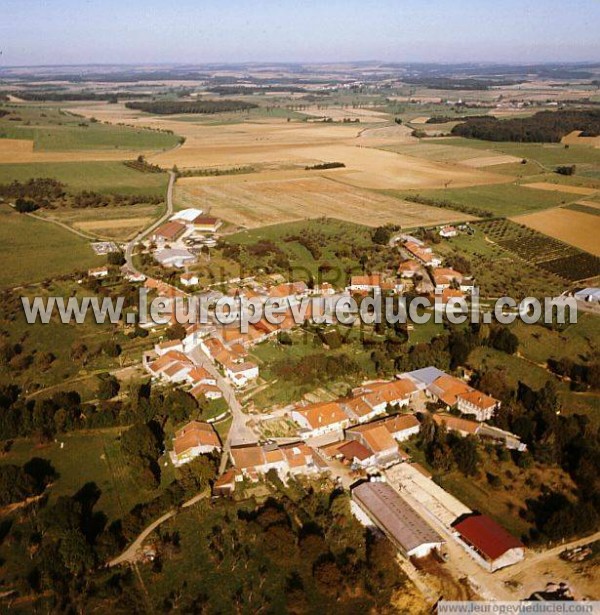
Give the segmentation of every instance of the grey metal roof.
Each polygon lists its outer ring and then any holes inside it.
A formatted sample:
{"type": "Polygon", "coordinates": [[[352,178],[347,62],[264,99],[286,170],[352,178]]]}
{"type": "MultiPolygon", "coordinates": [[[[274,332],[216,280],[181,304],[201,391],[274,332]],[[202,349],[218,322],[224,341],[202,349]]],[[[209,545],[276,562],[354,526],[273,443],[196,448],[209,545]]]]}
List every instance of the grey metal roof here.
{"type": "Polygon", "coordinates": [[[407,375],[413,379],[419,381],[428,386],[435,381],[439,377],[444,375],[444,372],[432,366],[423,368],[410,372],[409,371],[407,375]]]}
{"type": "Polygon", "coordinates": [[[420,546],[426,544],[436,543],[443,544],[444,540],[415,510],[412,506],[397,493],[389,484],[380,482],[366,482],[359,485],[352,490],[352,497],[360,504],[375,523],[396,542],[404,553],[409,553],[420,546]]]}

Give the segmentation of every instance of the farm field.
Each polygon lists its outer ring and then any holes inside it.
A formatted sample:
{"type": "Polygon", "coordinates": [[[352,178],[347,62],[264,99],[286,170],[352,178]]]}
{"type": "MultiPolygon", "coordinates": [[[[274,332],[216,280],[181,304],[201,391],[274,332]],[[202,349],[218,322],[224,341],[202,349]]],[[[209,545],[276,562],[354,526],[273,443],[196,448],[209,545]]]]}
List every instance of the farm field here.
{"type": "Polygon", "coordinates": [[[38,457],[49,460],[60,476],[49,489],[51,500],[62,495],[73,495],[89,483],[94,483],[101,493],[95,509],[105,513],[111,521],[124,515],[137,503],[150,498],[152,494],[143,490],[136,484],[120,450],[119,439],[120,428],[109,429],[60,435],[56,442],[37,446],[31,439],[17,439],[9,453],[0,457],[0,464],[23,464],[33,457],[38,457]]]}
{"type": "Polygon", "coordinates": [[[449,137],[440,139],[432,139],[430,142],[454,147],[483,149],[503,153],[523,159],[532,159],[545,166],[553,167],[557,165],[580,164],[600,164],[600,149],[585,145],[571,145],[567,150],[563,144],[495,142],[457,137],[449,137]]]}
{"type": "Polygon", "coordinates": [[[136,233],[145,228],[162,214],[164,209],[164,205],[152,205],[139,204],[124,206],[112,206],[100,208],[62,208],[54,210],[37,212],[37,216],[58,221],[86,234],[108,239],[123,240],[133,237],[136,233]]]}
{"type": "Polygon", "coordinates": [[[576,194],[587,196],[594,194],[599,190],[591,188],[561,184],[556,184],[548,182],[533,182],[535,183],[520,184],[524,187],[533,189],[553,191],[576,194]]]}
{"type": "Polygon", "coordinates": [[[573,201],[577,198],[562,192],[529,190],[520,185],[512,184],[489,185],[464,188],[453,187],[452,183],[448,189],[440,190],[399,191],[394,193],[399,197],[415,195],[435,200],[443,201],[460,206],[464,206],[481,211],[482,215],[487,212],[494,216],[506,217],[546,209],[573,201]]]}
{"type": "Polygon", "coordinates": [[[326,216],[372,226],[393,223],[408,227],[436,224],[473,218],[459,212],[407,202],[396,198],[356,187],[334,180],[340,178],[338,174],[309,175],[305,172],[272,172],[247,176],[225,176],[213,178],[181,178],[176,185],[176,201],[201,208],[238,226],[250,228],[302,219],[326,216]]]}
{"type": "MultiPolygon", "coordinates": [[[[575,281],[582,280],[600,275],[600,258],[596,256],[533,229],[508,220],[496,220],[476,223],[484,233],[499,246],[515,254],[524,261],[541,268],[550,273],[560,276],[566,281],[575,281]]],[[[588,216],[595,224],[595,216],[588,216]]],[[[573,214],[579,213],[567,211],[573,214]]]]}
{"type": "Polygon", "coordinates": [[[0,287],[31,283],[99,265],[105,262],[105,258],[95,256],[87,241],[66,230],[26,215],[16,213],[7,205],[0,205],[0,239],[3,246],[3,265],[0,274],[0,287]]]}
{"type": "Polygon", "coordinates": [[[0,120],[0,163],[56,162],[94,160],[109,160],[133,158],[140,153],[147,153],[174,147],[178,142],[178,137],[173,134],[124,125],[118,126],[84,118],[62,109],[55,104],[10,104],[3,107],[11,113],[0,120]]]}
{"type": "MultiPolygon", "coordinates": [[[[301,167],[331,161],[343,162],[347,168],[337,170],[336,176],[340,181],[364,188],[441,188],[450,181],[456,186],[466,186],[509,182],[508,176],[448,163],[443,163],[366,147],[369,138],[359,138],[365,127],[355,123],[334,123],[286,121],[282,118],[231,124],[207,125],[188,122],[176,122],[169,118],[148,116],[141,117],[125,113],[121,116],[117,105],[91,105],[78,108],[78,112],[118,121],[133,122],[137,125],[172,130],[186,139],[181,147],[149,157],[149,161],[166,168],[176,165],[180,168],[199,168],[264,164],[276,167],[295,165],[301,167]]],[[[405,130],[399,138],[406,141],[405,130]]]]}
{"type": "Polygon", "coordinates": [[[64,162],[62,163],[38,163],[0,164],[0,184],[16,181],[25,182],[33,178],[52,178],[65,184],[68,190],[75,192],[86,190],[105,193],[132,194],[142,194],[150,196],[160,196],[164,195],[168,181],[167,173],[143,173],[130,168],[119,162],[64,162]]]}
{"type": "Polygon", "coordinates": [[[569,208],[556,208],[546,211],[512,218],[514,221],[547,235],[558,239],[600,257],[600,218],[598,214],[591,214],[569,208]]]}

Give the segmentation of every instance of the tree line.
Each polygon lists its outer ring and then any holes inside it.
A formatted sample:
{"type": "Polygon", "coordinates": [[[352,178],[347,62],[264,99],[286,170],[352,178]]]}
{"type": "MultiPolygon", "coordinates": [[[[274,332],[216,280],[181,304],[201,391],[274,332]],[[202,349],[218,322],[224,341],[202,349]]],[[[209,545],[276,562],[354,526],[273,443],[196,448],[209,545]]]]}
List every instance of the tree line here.
{"type": "Polygon", "coordinates": [[[491,116],[470,118],[454,127],[451,132],[455,136],[492,141],[559,143],[564,136],[574,131],[582,131],[582,136],[598,136],[600,132],[600,110],[560,110],[558,111],[541,111],[530,117],[505,119],[501,120],[491,116]]]}
{"type": "Polygon", "coordinates": [[[212,114],[225,112],[244,111],[258,107],[258,105],[253,103],[243,101],[231,100],[202,100],[194,101],[172,100],[155,100],[153,101],[137,101],[125,103],[127,108],[160,115],[179,114],[212,114]]]}

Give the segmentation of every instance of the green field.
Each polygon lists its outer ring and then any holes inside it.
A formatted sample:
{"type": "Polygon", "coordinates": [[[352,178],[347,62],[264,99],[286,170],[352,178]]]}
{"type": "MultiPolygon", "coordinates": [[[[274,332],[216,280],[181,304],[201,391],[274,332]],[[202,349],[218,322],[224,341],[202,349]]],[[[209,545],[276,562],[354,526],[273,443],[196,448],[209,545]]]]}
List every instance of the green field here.
{"type": "Polygon", "coordinates": [[[458,206],[466,206],[479,210],[483,213],[488,212],[495,216],[508,217],[541,210],[572,202],[580,199],[581,195],[527,188],[514,184],[498,184],[460,188],[450,188],[442,190],[423,190],[406,192],[392,191],[382,191],[393,196],[404,197],[413,195],[441,201],[447,201],[458,206]]]}
{"type": "Polygon", "coordinates": [[[76,192],[84,190],[105,193],[115,193],[128,195],[139,194],[151,196],[164,196],[169,176],[165,173],[143,173],[130,168],[119,162],[65,162],[63,163],[38,163],[0,164],[0,184],[16,181],[24,182],[33,178],[52,178],[64,183],[69,191],[76,192]]]}
{"type": "Polygon", "coordinates": [[[175,146],[179,140],[178,136],[153,130],[94,122],[62,110],[56,104],[36,105],[6,104],[1,108],[11,111],[11,115],[0,118],[0,138],[23,139],[34,139],[34,150],[41,151],[95,150],[100,149],[140,151],[168,149],[175,146]]]}
{"type": "Polygon", "coordinates": [[[153,494],[139,488],[127,466],[120,449],[119,438],[120,428],[109,429],[59,435],[56,442],[40,445],[28,439],[17,439],[9,453],[0,458],[0,463],[22,465],[33,457],[48,459],[60,475],[50,488],[51,499],[63,495],[73,495],[87,483],[94,482],[102,493],[95,509],[103,511],[111,520],[121,517],[139,502],[149,499],[153,494]]]}
{"type": "Polygon", "coordinates": [[[8,205],[2,204],[0,208],[0,240],[4,256],[0,276],[0,287],[13,286],[41,281],[46,279],[106,263],[106,258],[95,256],[87,241],[51,223],[46,223],[26,215],[15,213],[8,205]]]}
{"type": "Polygon", "coordinates": [[[544,166],[553,167],[557,165],[580,164],[600,164],[600,149],[583,145],[572,145],[567,148],[561,144],[523,143],[485,141],[481,140],[455,137],[440,139],[432,139],[427,142],[457,147],[482,149],[515,156],[522,158],[535,160],[544,166]]]}

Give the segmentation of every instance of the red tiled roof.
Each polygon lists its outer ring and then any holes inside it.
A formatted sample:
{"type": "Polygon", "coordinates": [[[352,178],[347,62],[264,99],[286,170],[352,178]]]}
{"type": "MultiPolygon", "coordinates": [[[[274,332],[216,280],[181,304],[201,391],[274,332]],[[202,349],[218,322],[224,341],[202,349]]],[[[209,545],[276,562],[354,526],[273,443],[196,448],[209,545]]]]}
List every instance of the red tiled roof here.
{"type": "Polygon", "coordinates": [[[456,523],[454,527],[461,535],[466,540],[488,559],[495,560],[512,548],[523,548],[523,544],[501,526],[488,516],[480,514],[468,517],[463,520],[456,523]]]}

